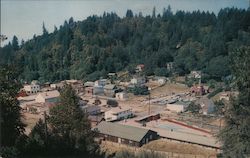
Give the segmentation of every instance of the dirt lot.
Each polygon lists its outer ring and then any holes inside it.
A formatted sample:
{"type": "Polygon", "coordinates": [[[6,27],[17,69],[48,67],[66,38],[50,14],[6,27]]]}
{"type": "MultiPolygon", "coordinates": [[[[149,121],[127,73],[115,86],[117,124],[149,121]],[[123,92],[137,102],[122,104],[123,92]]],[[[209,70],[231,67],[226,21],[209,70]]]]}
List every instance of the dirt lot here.
{"type": "Polygon", "coordinates": [[[164,155],[166,155],[166,157],[173,158],[180,158],[178,157],[185,158],[194,158],[192,157],[201,158],[216,158],[216,156],[217,152],[215,150],[201,147],[199,146],[181,143],[164,139],[160,139],[160,140],[153,141],[139,148],[137,147],[132,147],[116,143],[108,142],[106,141],[101,144],[101,150],[105,152],[106,152],[107,155],[111,155],[117,152],[127,150],[133,152],[146,151],[150,151],[152,150],[164,155]]]}
{"type": "Polygon", "coordinates": [[[26,134],[29,134],[31,130],[35,125],[39,119],[40,118],[42,118],[42,115],[27,113],[23,113],[22,116],[23,114],[23,118],[22,118],[24,123],[26,124],[25,131],[26,134]]]}

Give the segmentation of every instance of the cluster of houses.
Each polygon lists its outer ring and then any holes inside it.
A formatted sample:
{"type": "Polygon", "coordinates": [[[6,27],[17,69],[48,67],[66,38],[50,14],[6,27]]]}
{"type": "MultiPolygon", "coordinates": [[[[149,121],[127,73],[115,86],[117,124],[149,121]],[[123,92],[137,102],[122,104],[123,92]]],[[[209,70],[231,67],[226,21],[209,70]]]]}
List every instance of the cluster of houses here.
{"type": "MultiPolygon", "coordinates": [[[[90,120],[93,130],[97,132],[100,139],[133,146],[139,147],[151,141],[159,138],[158,132],[145,128],[132,126],[116,123],[116,121],[125,120],[135,117],[135,115],[130,107],[120,106],[104,108],[102,104],[97,102],[97,98],[93,104],[86,100],[84,100],[86,96],[92,96],[89,98],[98,97],[103,97],[106,99],[114,99],[124,101],[128,99],[128,95],[125,89],[137,86],[144,86],[148,80],[156,83],[161,86],[165,84],[168,80],[166,77],[161,77],[157,76],[150,78],[138,75],[144,69],[144,65],[141,64],[136,66],[135,72],[139,73],[131,79],[130,82],[115,82],[111,80],[117,77],[115,73],[109,73],[110,79],[100,79],[94,82],[88,81],[84,83],[78,80],[67,80],[51,84],[47,83],[41,86],[37,81],[32,81],[30,85],[26,84],[20,92],[18,99],[23,110],[27,112],[36,113],[48,112],[50,108],[60,103],[60,89],[62,89],[65,84],[70,84],[78,96],[83,96],[79,103],[81,110],[88,114],[88,119],[90,120]]],[[[181,97],[170,98],[166,104],[166,108],[171,111],[178,112],[185,112],[191,100],[183,100],[181,97]]],[[[194,102],[201,105],[203,114],[209,114],[213,112],[214,106],[213,102],[209,99],[205,97],[202,97],[194,102]]],[[[155,114],[150,114],[136,119],[137,122],[142,123],[153,120],[156,120],[160,118],[160,113],[155,114]]],[[[169,63],[168,67],[172,70],[173,64],[169,63]]],[[[194,73],[194,77],[200,78],[199,75],[194,73]]],[[[204,91],[199,89],[196,93],[204,91]]]]}
{"type": "MultiPolygon", "coordinates": [[[[204,96],[205,97],[198,98],[200,99],[193,100],[195,104],[199,104],[201,107],[200,113],[204,115],[206,115],[213,114],[215,107],[215,106],[214,102],[210,99],[204,96]]],[[[166,108],[171,111],[179,113],[187,111],[187,109],[189,105],[191,102],[192,101],[178,100],[174,100],[169,102],[168,101],[166,108]]]]}

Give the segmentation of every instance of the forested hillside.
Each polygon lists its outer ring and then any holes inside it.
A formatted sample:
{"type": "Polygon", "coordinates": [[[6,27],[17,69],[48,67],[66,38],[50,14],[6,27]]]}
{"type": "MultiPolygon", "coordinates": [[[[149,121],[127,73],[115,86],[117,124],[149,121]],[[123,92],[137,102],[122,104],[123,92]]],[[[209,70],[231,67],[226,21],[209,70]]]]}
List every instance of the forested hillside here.
{"type": "Polygon", "coordinates": [[[92,16],[81,22],[75,22],[72,17],[59,28],[55,28],[53,33],[49,33],[43,24],[43,34],[40,36],[34,36],[31,40],[18,44],[18,40],[15,36],[12,42],[0,49],[0,64],[7,64],[14,63],[21,71],[21,78],[25,81],[30,81],[34,79],[38,79],[42,82],[61,80],[72,78],[77,79],[94,80],[100,77],[105,77],[108,72],[115,72],[123,70],[130,70],[137,64],[145,64],[145,72],[147,76],[152,74],[169,76],[174,74],[183,75],[188,73],[192,70],[200,70],[207,75],[204,78],[220,80],[229,75],[230,75],[228,53],[231,49],[245,45],[250,45],[250,10],[244,10],[232,8],[223,9],[216,15],[212,13],[196,11],[192,12],[177,11],[174,15],[169,6],[162,14],[156,15],[154,8],[151,16],[134,15],[132,11],[128,10],[124,18],[119,17],[114,13],[104,13],[102,17],[96,16],[92,16]],[[171,72],[166,66],[168,62],[173,62],[174,68],[171,72]]]}

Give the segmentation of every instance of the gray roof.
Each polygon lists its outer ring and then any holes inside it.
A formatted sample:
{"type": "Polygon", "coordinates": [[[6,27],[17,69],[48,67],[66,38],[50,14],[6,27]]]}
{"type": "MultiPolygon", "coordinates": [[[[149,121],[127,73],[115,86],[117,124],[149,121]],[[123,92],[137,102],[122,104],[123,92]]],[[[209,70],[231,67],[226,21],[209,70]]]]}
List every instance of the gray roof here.
{"type": "Polygon", "coordinates": [[[140,142],[145,135],[146,135],[149,130],[147,129],[140,128],[136,127],[119,124],[110,122],[102,121],[94,129],[95,131],[96,129],[98,133],[106,134],[108,135],[117,137],[134,141],[139,142],[140,142]]]}
{"type": "Polygon", "coordinates": [[[107,84],[109,85],[105,85],[104,88],[105,89],[112,90],[116,87],[115,86],[114,84],[107,84]]]}

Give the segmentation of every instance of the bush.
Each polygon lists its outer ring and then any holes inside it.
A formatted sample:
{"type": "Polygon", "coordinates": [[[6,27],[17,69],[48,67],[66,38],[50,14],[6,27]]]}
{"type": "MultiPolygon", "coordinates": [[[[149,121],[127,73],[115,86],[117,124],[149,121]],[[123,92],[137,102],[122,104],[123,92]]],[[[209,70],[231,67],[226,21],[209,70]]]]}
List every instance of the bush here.
{"type": "Polygon", "coordinates": [[[213,97],[217,94],[221,92],[223,89],[221,87],[217,89],[210,93],[208,96],[209,99],[213,97]]]}
{"type": "Polygon", "coordinates": [[[140,86],[142,87],[137,86],[135,87],[134,87],[133,91],[134,95],[148,95],[149,93],[148,87],[146,86],[140,86]]]}
{"type": "Polygon", "coordinates": [[[118,106],[118,102],[116,100],[112,100],[111,99],[107,100],[107,105],[110,105],[112,107],[117,107],[118,106]]]}

